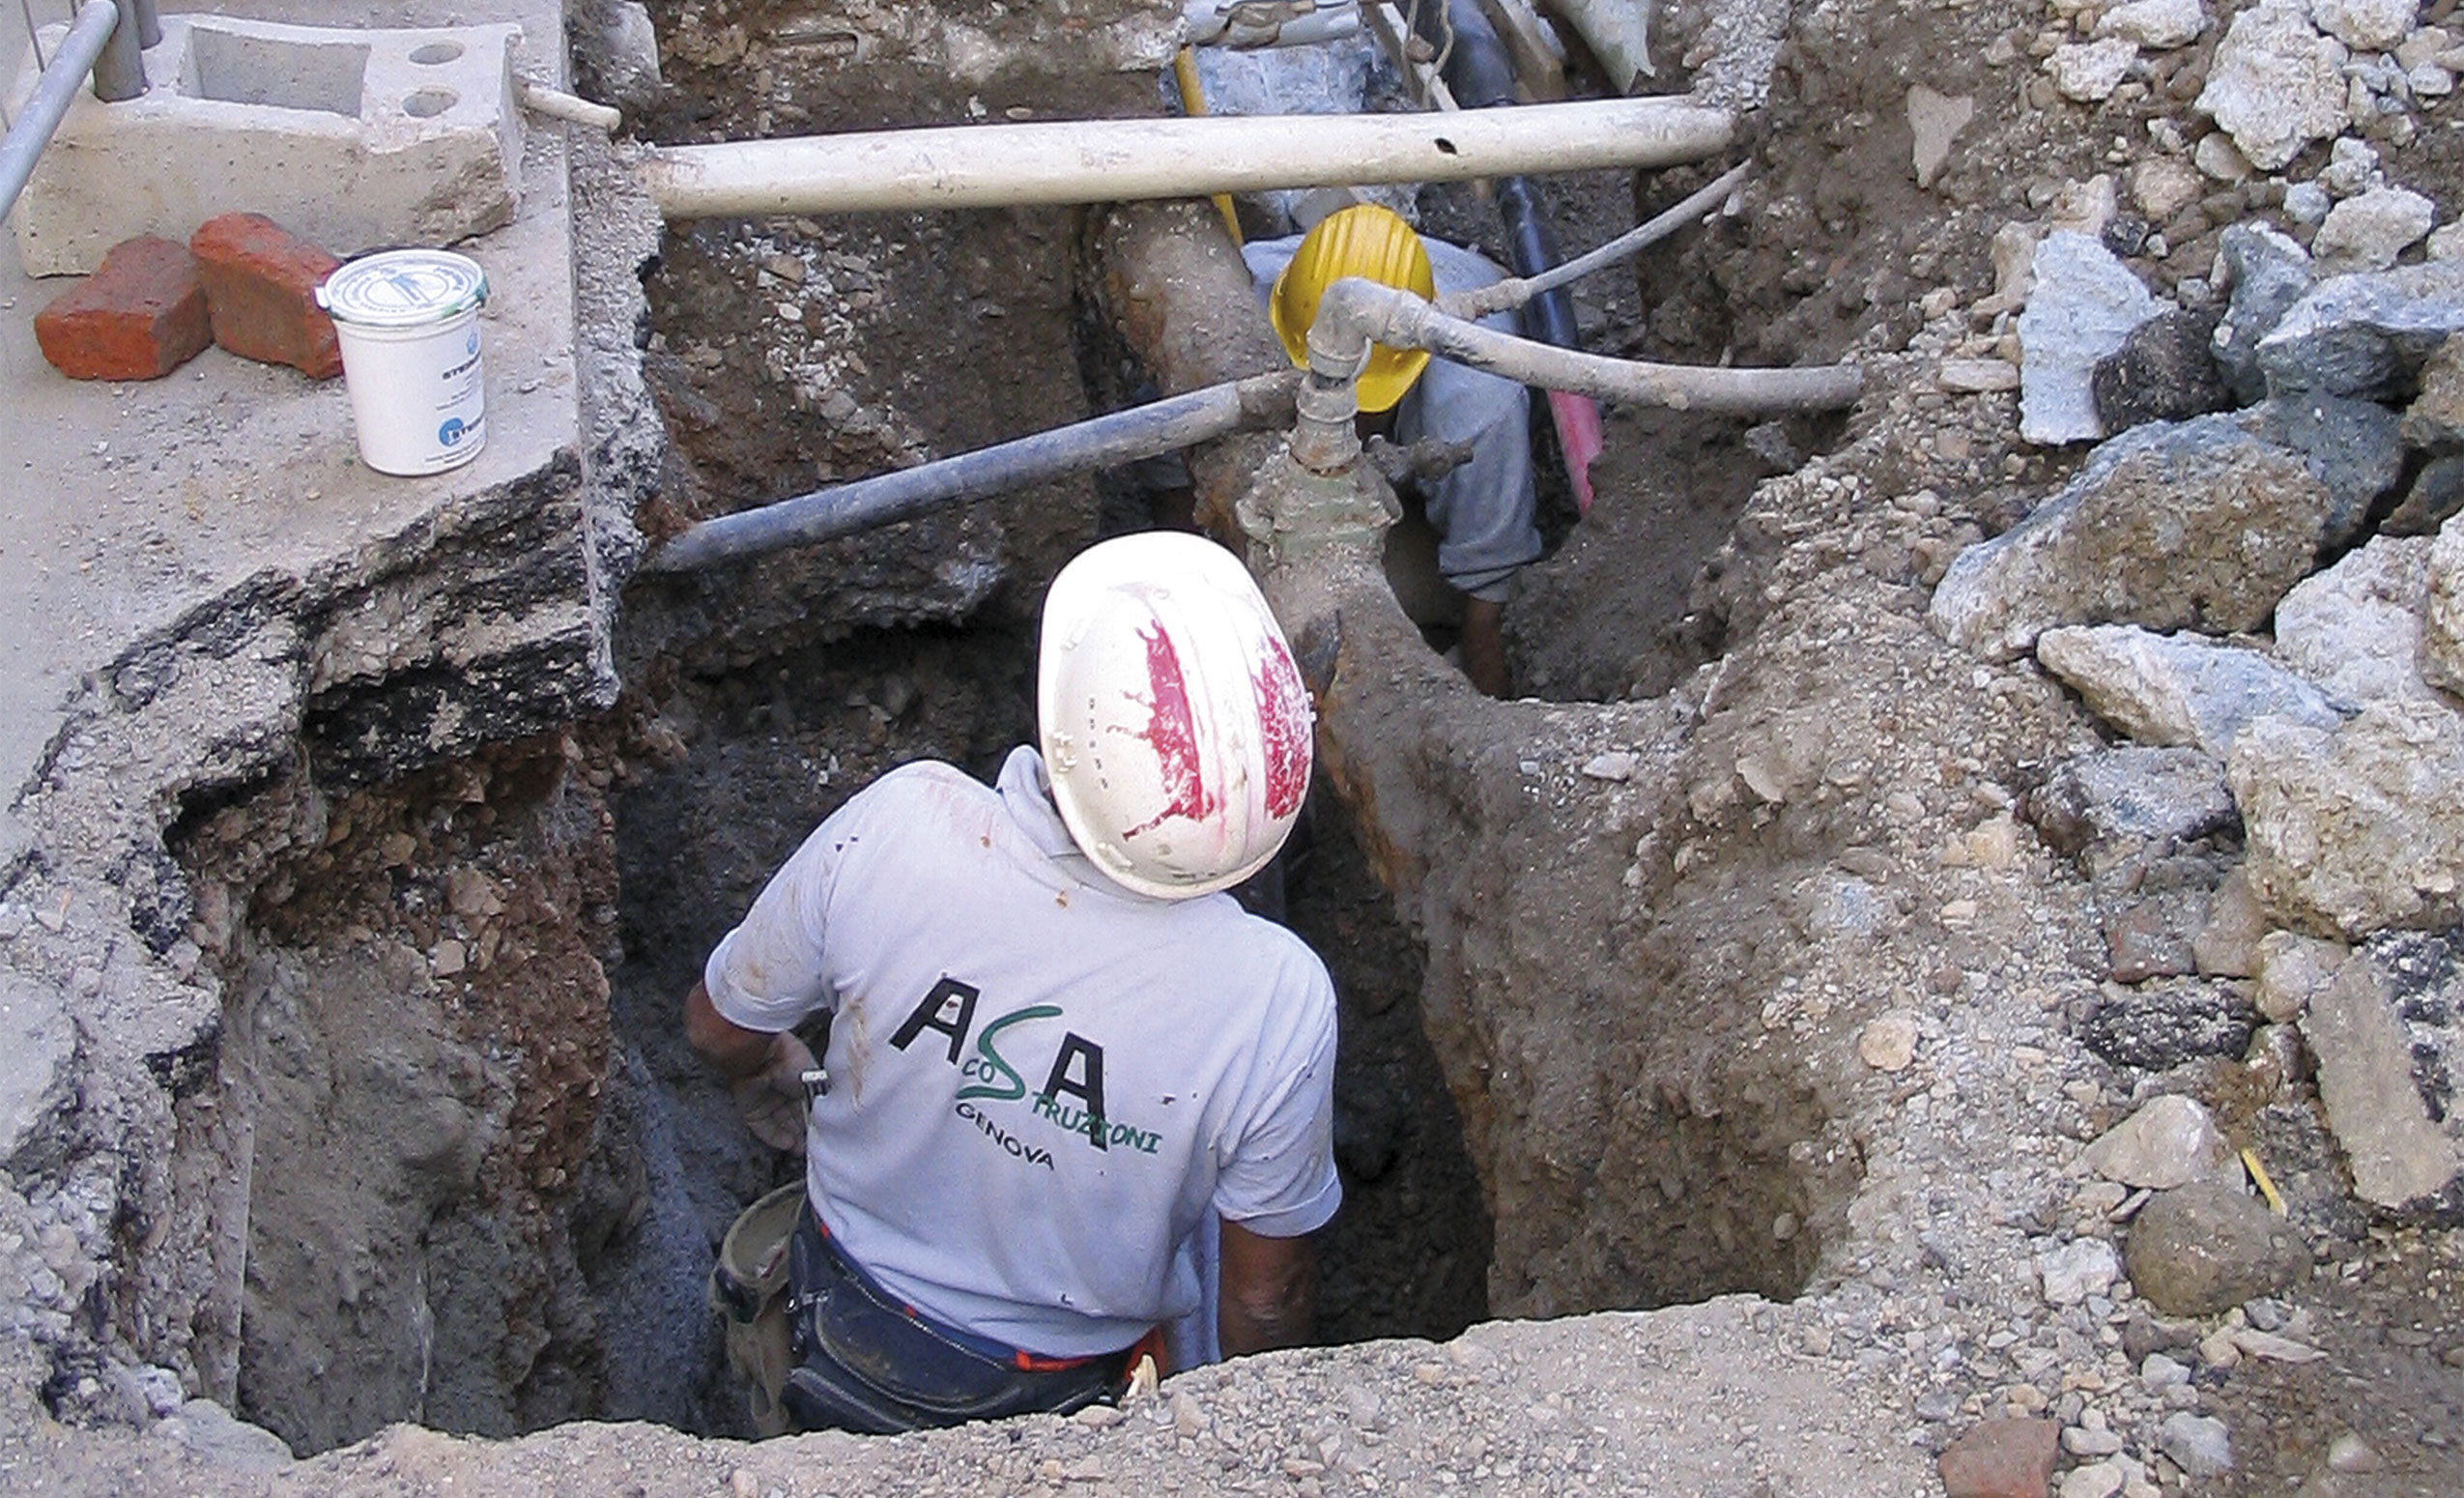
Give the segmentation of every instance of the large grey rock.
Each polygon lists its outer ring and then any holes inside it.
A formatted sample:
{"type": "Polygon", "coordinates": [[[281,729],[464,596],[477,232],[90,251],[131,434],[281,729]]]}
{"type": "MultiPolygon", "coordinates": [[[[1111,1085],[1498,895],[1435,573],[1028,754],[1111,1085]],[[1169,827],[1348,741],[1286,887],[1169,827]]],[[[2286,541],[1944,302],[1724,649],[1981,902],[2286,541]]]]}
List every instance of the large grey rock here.
{"type": "Polygon", "coordinates": [[[2309,0],[2309,15],[2317,27],[2354,49],[2362,51],[2386,51],[2412,32],[2421,0],[2309,0]]]}
{"type": "Polygon", "coordinates": [[[2247,726],[2262,717],[2285,718],[2328,730],[2340,725],[2344,717],[2315,685],[2256,652],[2191,635],[2159,635],[2129,625],[2066,626],[2045,632],[2036,643],[2038,664],[2075,689],[2098,716],[2142,744],[2191,746],[2221,761],[2247,726]]]}
{"type": "Polygon", "coordinates": [[[2174,977],[2110,992],[2094,1014],[2077,1026],[2081,1042],[2112,1064],[2161,1072],[2207,1056],[2242,1056],[2256,1026],[2256,1011],[2221,984],[2174,977]]]}
{"type": "Polygon", "coordinates": [[[2372,401],[2305,391],[2273,397],[2239,414],[2237,420],[2256,437],[2298,452],[2330,494],[2323,544],[2329,547],[2345,545],[2359,535],[2379,500],[2400,481],[2404,466],[2404,449],[2397,414],[2372,401]]]}
{"type": "Polygon", "coordinates": [[[2457,1088],[2464,1085],[2464,990],[2451,938],[2409,936],[2377,941],[2347,959],[2332,983],[2311,997],[2300,1028],[2317,1060],[2318,1089],[2331,1127],[2345,1153],[2359,1196],[2375,1206],[2393,1209],[2441,1197],[2464,1168],[2464,1111],[2453,1107],[2457,1088]]]}
{"type": "Polygon", "coordinates": [[[2388,927],[2440,929],[2464,919],[2464,800],[2454,789],[2464,783],[2464,716],[2420,698],[2372,702],[2341,729],[2328,730],[2281,719],[2260,719],[2239,735],[2226,765],[2245,824],[2249,854],[2246,868],[2254,893],[2284,925],[2355,938],[2388,927]]]}
{"type": "Polygon", "coordinates": [[[2419,667],[2426,683],[2464,699],[2464,523],[2451,520],[2444,524],[2429,552],[2419,667]]]}
{"type": "Polygon", "coordinates": [[[2095,364],[2090,385],[2098,421],[2107,432],[2120,432],[2149,421],[2185,419],[2227,408],[2231,399],[2210,347],[2219,315],[2213,310],[2174,309],[2143,323],[2129,333],[2120,349],[2095,364]]]}
{"type": "Polygon", "coordinates": [[[2161,1191],[2132,1222],[2125,1248],[2127,1270],[2135,1292],[2167,1315],[2205,1317],[2283,1289],[2309,1261],[2299,1234],[2233,1180],[2214,1179],[2161,1191]]]}
{"type": "Polygon", "coordinates": [[[2212,349],[2230,389],[2242,401],[2255,401],[2265,394],[2265,381],[2258,368],[2256,352],[2259,341],[2315,283],[2308,254],[2300,245],[2273,228],[2252,221],[2227,225],[2219,238],[2219,254],[2230,291],[2225,313],[2212,336],[2212,349]]]}
{"type": "Polygon", "coordinates": [[[155,1424],[148,1432],[152,1438],[173,1442],[224,1470],[264,1475],[289,1467],[296,1460],[288,1445],[271,1429],[238,1420],[212,1399],[198,1398],[186,1400],[177,1410],[155,1424]]]}
{"type": "Polygon", "coordinates": [[[2335,276],[2321,281],[2291,307],[2258,344],[2257,361],[2272,393],[2305,390],[2374,398],[2386,396],[2404,385],[2450,334],[2464,328],[2464,262],[2449,259],[2371,274],[2335,276]]]}
{"type": "Polygon", "coordinates": [[[2421,616],[2426,599],[2430,539],[2379,536],[2292,589],[2278,606],[2276,620],[2277,653],[2285,663],[2338,703],[2356,706],[2371,701],[2428,695],[2417,662],[2421,640],[2421,616]]]}
{"type": "Polygon", "coordinates": [[[2333,499],[2300,456],[2250,436],[2228,416],[2212,416],[2182,423],[2150,423],[2102,446],[2065,488],[2008,533],[1964,550],[1950,565],[1930,607],[1934,622],[1952,641],[1991,659],[2009,659],[2028,649],[2042,631],[2066,623],[2127,622],[2161,630],[2191,628],[2220,633],[2259,628],[2286,591],[2311,568],[2333,499]]]}
{"type": "Polygon", "coordinates": [[[2424,237],[2435,223],[2435,208],[2428,198],[2403,187],[2381,185],[2337,203],[2319,226],[2310,250],[2321,274],[2382,271],[2393,265],[2400,252],[2424,237]]]}
{"type": "Polygon", "coordinates": [[[2084,1163],[2099,1175],[2131,1187],[2167,1191],[2233,1168],[2237,1158],[2205,1107],[2185,1095],[2169,1094],[2157,1098],[2091,1142],[2083,1153],[2084,1163]]]}
{"type": "Polygon", "coordinates": [[[2016,327],[2021,347],[2021,436],[2029,442],[2049,445],[2095,439],[2106,434],[2095,412],[2091,382],[2097,362],[2119,349],[2133,329],[2158,315],[2163,307],[2131,270],[2093,237],[2072,230],[2055,230],[2038,244],[2033,260],[2034,286],[2016,327]]]}
{"type": "Polygon", "coordinates": [[[2311,26],[2301,0],[2265,0],[2236,15],[2216,50],[2195,108],[2215,119],[2251,164],[2265,171],[2280,170],[2311,141],[2336,136],[2350,124],[2347,85],[2341,72],[2348,53],[2341,43],[2320,36],[2311,26]]]}
{"type": "Polygon", "coordinates": [[[2133,746],[2092,752],[2062,763],[2025,801],[2026,815],[2049,847],[2073,856],[2097,848],[2145,844],[2162,850],[2238,829],[2238,821],[2220,761],[2192,749],[2133,746]]]}

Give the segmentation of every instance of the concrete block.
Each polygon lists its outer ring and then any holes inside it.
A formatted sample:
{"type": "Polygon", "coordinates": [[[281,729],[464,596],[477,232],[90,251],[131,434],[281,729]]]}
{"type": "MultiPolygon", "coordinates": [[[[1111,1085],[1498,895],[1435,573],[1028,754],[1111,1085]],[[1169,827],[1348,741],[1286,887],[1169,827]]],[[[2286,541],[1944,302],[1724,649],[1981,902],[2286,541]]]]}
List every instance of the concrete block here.
{"type": "Polygon", "coordinates": [[[236,213],[210,218],[189,240],[203,275],[215,341],[228,352],[261,361],[289,364],[315,379],[330,379],[343,371],[338,337],[330,318],[314,302],[314,291],[341,263],[325,249],[294,236],[262,215],[236,213]]]}
{"type": "Polygon", "coordinates": [[[211,340],[208,302],[198,265],[185,245],[158,237],[141,236],[112,247],[95,274],[52,300],[35,318],[36,336],[45,359],[72,379],[121,381],[157,379],[202,351],[211,340]]]}
{"type": "MultiPolygon", "coordinates": [[[[522,29],[504,24],[398,30],[301,27],[203,15],[162,15],[162,41],[144,54],[149,89],[135,100],[106,105],[80,92],[14,213],[19,253],[29,275],[90,273],[112,244],[147,232],[185,240],[207,219],[228,212],[257,212],[343,256],[385,245],[448,244],[509,222],[519,191],[520,119],[513,89],[512,55],[522,29]]],[[[37,77],[30,54],[9,92],[11,117],[20,112],[37,77]]]]}

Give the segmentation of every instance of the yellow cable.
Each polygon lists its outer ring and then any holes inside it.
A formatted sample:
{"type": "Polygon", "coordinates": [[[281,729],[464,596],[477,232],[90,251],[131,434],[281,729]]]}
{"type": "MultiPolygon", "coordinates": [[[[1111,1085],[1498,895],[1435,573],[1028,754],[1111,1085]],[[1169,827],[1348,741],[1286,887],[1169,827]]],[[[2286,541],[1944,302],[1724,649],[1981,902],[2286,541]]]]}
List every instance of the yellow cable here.
{"type": "Polygon", "coordinates": [[[2287,1206],[2253,1149],[2246,1147],[2240,1151],[2241,1158],[2249,1173],[2272,1210],[2278,1216],[2288,1216],[2287,1206]]]}
{"type": "MultiPolygon", "coordinates": [[[[1203,117],[1209,113],[1196,69],[1194,48],[1185,43],[1179,49],[1174,59],[1173,70],[1181,101],[1186,114],[1191,117],[1203,117]]],[[[1228,194],[1217,193],[1211,198],[1221,216],[1233,243],[1237,246],[1244,243],[1232,199],[1228,194]]]]}

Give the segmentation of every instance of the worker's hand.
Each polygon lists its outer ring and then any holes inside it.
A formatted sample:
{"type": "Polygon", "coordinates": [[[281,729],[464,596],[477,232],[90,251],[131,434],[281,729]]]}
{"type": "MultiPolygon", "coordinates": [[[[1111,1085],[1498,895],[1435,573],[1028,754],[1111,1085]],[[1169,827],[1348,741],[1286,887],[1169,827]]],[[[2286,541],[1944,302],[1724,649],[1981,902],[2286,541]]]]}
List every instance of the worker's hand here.
{"type": "Polygon", "coordinates": [[[778,1033],[762,1069],[731,1081],[731,1094],[742,1120],[755,1138],[775,1148],[800,1154],[804,1152],[807,1099],[802,1075],[817,1064],[808,1047],[792,1033],[778,1033]]]}

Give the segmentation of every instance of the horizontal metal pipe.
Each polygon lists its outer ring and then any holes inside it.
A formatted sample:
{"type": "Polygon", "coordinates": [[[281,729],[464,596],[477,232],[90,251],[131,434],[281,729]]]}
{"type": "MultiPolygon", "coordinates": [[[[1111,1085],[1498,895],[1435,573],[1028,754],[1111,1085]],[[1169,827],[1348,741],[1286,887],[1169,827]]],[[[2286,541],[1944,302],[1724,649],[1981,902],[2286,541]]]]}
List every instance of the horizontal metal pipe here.
{"type": "Polygon", "coordinates": [[[0,147],[0,221],[6,218],[72,101],[80,84],[99,59],[118,21],[118,11],[106,0],[95,0],[78,14],[60,49],[42,72],[25,109],[10,128],[0,147]]]}
{"type": "Polygon", "coordinates": [[[1717,155],[1730,144],[1731,114],[1655,98],[1567,102],[1449,114],[1209,117],[986,125],[664,147],[645,152],[640,170],[650,196],[667,218],[1069,204],[1193,196],[1278,188],[1465,179],[1606,167],[1662,168],[1717,155]]]}
{"type": "Polygon", "coordinates": [[[1754,414],[1843,408],[1854,402],[1862,388],[1862,372],[1853,365],[1766,368],[1728,368],[1665,364],[1607,358],[1555,347],[1503,333],[1448,316],[1412,293],[1349,276],[1331,287],[1322,299],[1310,338],[1313,366],[1323,338],[1336,368],[1355,367],[1366,342],[1422,350],[1526,384],[1600,398],[1635,400],[1674,409],[1718,414],[1754,414]]]}
{"type": "Polygon", "coordinates": [[[789,546],[818,542],[907,519],[939,507],[1185,448],[1243,428],[1287,423],[1300,371],[1290,370],[1222,384],[923,465],[822,489],[697,524],[645,561],[647,571],[676,572],[708,567],[789,546]]]}

